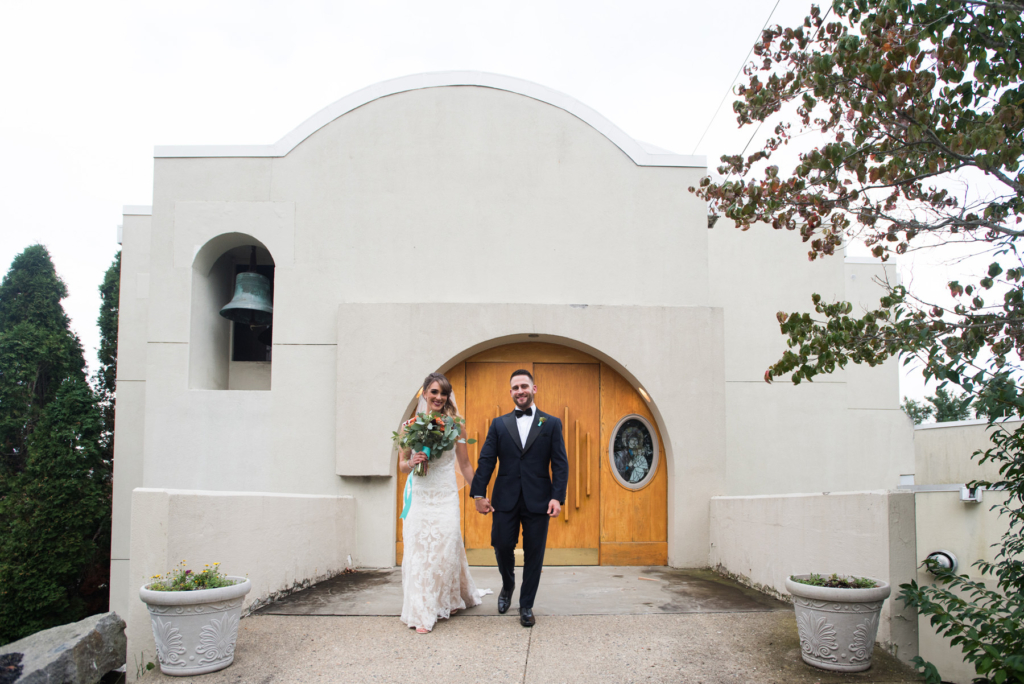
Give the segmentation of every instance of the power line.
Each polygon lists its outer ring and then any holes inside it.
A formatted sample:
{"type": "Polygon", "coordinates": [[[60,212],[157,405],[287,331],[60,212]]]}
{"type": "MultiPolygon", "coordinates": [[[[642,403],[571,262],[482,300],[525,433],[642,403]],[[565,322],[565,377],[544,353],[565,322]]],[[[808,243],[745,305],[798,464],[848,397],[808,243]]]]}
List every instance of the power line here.
{"type": "Polygon", "coordinates": [[[751,47],[726,91],[721,100],[706,128],[691,154],[695,154],[697,149],[709,130],[713,122],[717,116],[722,106],[732,91],[732,88],[750,57],[754,48],[770,21],[781,0],[777,0],[764,25],[757,35],[757,37],[751,47]]]}

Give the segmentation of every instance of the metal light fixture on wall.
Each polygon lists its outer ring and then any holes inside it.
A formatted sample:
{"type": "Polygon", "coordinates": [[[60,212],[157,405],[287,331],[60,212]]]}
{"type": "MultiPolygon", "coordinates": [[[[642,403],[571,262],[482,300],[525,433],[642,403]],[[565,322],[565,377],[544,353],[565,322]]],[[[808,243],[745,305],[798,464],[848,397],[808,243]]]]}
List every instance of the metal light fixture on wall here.
{"type": "Polygon", "coordinates": [[[926,568],[934,575],[937,569],[955,573],[958,568],[958,559],[951,551],[945,550],[940,550],[930,553],[927,557],[925,561],[926,568]]]}
{"type": "Polygon", "coordinates": [[[269,278],[256,272],[256,246],[251,247],[249,271],[237,274],[234,295],[231,301],[220,309],[220,315],[232,321],[248,325],[252,327],[267,326],[272,324],[273,307],[271,303],[271,286],[269,278]]]}

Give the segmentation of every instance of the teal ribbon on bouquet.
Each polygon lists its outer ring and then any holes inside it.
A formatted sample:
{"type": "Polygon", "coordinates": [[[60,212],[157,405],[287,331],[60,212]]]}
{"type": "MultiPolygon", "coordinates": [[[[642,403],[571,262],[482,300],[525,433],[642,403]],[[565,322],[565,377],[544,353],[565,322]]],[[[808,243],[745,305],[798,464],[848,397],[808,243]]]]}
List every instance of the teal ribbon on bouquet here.
{"type": "MultiPolygon", "coordinates": [[[[415,473],[411,471],[407,479],[403,494],[404,504],[400,517],[403,521],[405,519],[410,509],[412,501],[412,479],[415,473]]],[[[430,453],[430,447],[423,447],[423,451],[429,459],[430,453]]]]}

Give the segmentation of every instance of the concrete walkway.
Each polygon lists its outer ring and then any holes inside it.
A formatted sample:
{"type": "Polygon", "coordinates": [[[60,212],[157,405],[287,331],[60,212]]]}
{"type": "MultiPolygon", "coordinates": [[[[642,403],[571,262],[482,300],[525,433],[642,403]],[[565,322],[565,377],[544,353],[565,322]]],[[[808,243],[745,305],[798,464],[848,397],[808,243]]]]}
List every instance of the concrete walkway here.
{"type": "MultiPolygon", "coordinates": [[[[535,603],[535,616],[671,614],[717,612],[743,612],[779,610],[793,611],[790,606],[728,580],[710,571],[676,569],[664,567],[548,567],[544,568],[535,603]]],[[[364,570],[353,574],[341,575],[284,598],[261,610],[263,615],[399,616],[403,602],[400,568],[378,570],[364,570]]],[[[501,579],[496,567],[474,567],[470,570],[478,588],[491,588],[496,593],[500,589],[501,579]]],[[[496,596],[486,596],[482,605],[464,611],[469,616],[497,616],[496,596]]],[[[518,607],[518,590],[523,568],[516,568],[517,588],[512,599],[511,614],[518,607]]]]}
{"type": "MultiPolygon", "coordinates": [[[[206,684],[237,683],[275,684],[317,682],[473,683],[560,683],[679,682],[707,684],[802,684],[848,682],[892,683],[918,681],[908,668],[876,649],[873,669],[861,674],[836,676],[803,664],[791,607],[708,572],[652,568],[545,568],[535,610],[538,625],[531,629],[520,627],[514,608],[502,617],[496,614],[494,596],[485,597],[484,605],[439,622],[431,633],[420,636],[400,623],[401,594],[400,571],[364,571],[325,582],[273,604],[241,622],[234,665],[225,670],[198,678],[171,678],[153,670],[142,682],[178,682],[195,679],[206,684]]],[[[489,568],[472,569],[479,586],[496,588],[497,572],[489,568]]]]}

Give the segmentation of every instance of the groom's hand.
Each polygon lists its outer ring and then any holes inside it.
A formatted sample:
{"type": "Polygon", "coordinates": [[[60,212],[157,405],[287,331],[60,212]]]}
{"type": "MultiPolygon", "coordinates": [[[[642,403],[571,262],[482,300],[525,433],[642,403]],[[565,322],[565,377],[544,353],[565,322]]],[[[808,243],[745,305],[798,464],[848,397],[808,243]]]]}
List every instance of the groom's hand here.
{"type": "Polygon", "coordinates": [[[483,514],[488,514],[494,510],[488,499],[482,497],[475,499],[475,506],[478,513],[483,514]]]}
{"type": "Polygon", "coordinates": [[[547,514],[551,517],[557,517],[561,511],[561,507],[560,503],[556,500],[552,499],[549,503],[547,514]]]}

